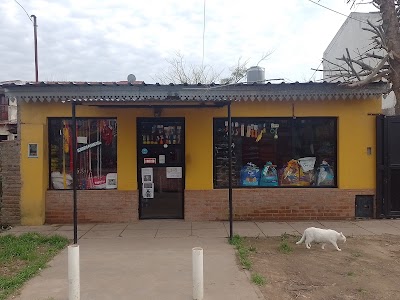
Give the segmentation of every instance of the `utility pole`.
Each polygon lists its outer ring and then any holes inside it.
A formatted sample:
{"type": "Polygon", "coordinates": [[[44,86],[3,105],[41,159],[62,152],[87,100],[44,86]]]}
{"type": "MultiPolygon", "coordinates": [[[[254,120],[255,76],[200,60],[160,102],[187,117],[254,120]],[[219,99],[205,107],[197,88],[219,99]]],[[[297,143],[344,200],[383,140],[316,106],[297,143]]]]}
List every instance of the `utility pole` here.
{"type": "Polygon", "coordinates": [[[36,84],[38,81],[38,62],[37,39],[37,19],[35,15],[31,15],[31,18],[33,18],[34,24],[34,39],[35,57],[35,78],[36,84]]]}

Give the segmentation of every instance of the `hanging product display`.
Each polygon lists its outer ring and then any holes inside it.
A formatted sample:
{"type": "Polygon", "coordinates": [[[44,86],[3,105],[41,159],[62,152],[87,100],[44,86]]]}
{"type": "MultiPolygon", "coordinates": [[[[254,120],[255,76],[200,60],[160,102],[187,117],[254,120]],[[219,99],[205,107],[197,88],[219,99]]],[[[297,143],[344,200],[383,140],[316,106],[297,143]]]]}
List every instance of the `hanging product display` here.
{"type": "Polygon", "coordinates": [[[111,145],[111,144],[113,140],[113,132],[112,128],[110,124],[107,125],[106,121],[103,120],[102,123],[101,135],[103,142],[104,140],[105,145],[111,145]]]}
{"type": "Polygon", "coordinates": [[[271,123],[271,128],[270,133],[273,134],[274,139],[278,139],[278,132],[279,124],[271,123]]]}
{"type": "Polygon", "coordinates": [[[256,141],[257,142],[259,142],[262,138],[264,133],[265,135],[266,131],[266,128],[263,128],[257,136],[256,141]]]}
{"type": "MultiPolygon", "coordinates": [[[[90,182],[91,188],[96,189],[105,189],[106,187],[106,175],[102,175],[102,146],[100,146],[96,148],[97,152],[95,153],[97,154],[96,161],[97,161],[96,176],[92,176],[91,171],[89,177],[90,178],[88,178],[90,182]]],[[[98,124],[97,131],[97,140],[100,141],[100,138],[107,139],[108,139],[109,135],[109,131],[104,131],[104,121],[98,121],[97,126],[98,124]]],[[[112,136],[112,132],[111,135],[112,136]]]]}
{"type": "Polygon", "coordinates": [[[69,129],[65,120],[63,123],[63,188],[66,189],[67,189],[67,177],[66,162],[66,158],[65,154],[68,154],[70,150],[70,138],[69,129]]]}

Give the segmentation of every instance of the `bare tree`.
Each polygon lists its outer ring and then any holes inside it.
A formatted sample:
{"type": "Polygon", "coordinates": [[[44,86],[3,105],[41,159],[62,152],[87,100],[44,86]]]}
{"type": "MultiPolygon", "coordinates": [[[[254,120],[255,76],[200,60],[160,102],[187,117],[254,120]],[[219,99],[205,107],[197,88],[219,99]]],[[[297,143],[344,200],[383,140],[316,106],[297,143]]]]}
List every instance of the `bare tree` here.
{"type": "Polygon", "coordinates": [[[210,83],[215,82],[219,79],[221,72],[215,72],[211,66],[207,65],[204,66],[200,65],[187,64],[183,55],[179,52],[175,52],[174,57],[166,60],[169,66],[165,71],[160,74],[156,75],[153,79],[163,84],[176,83],[174,84],[183,83],[193,84],[202,83],[210,83]]]}
{"type": "MultiPolygon", "coordinates": [[[[163,84],[170,84],[168,83],[181,84],[185,83],[192,84],[200,83],[207,84],[220,82],[222,84],[228,84],[237,83],[245,77],[247,72],[249,59],[242,61],[240,57],[237,63],[233,67],[229,68],[230,76],[225,78],[221,78],[222,71],[215,71],[211,65],[201,65],[187,64],[184,57],[180,52],[176,52],[173,58],[167,59],[167,62],[169,66],[164,72],[153,77],[153,80],[157,81],[163,84]]],[[[258,66],[262,61],[266,60],[268,56],[272,54],[272,50],[262,55],[257,64],[258,66]]]]}
{"type": "MultiPolygon", "coordinates": [[[[345,53],[339,60],[343,61],[343,64],[337,63],[326,61],[333,66],[332,72],[334,72],[330,77],[333,79],[344,79],[349,86],[354,87],[360,87],[372,82],[386,79],[390,86],[388,92],[393,91],[396,97],[395,112],[396,115],[400,114],[400,0],[373,0],[372,2],[379,10],[381,16],[381,20],[380,24],[376,25],[368,21],[369,26],[363,29],[373,33],[373,38],[370,49],[364,52],[352,57],[347,48],[345,53]],[[370,58],[374,58],[377,62],[376,65],[369,65],[370,58]]],[[[346,0],[349,3],[355,4],[357,0],[346,0]]]]}

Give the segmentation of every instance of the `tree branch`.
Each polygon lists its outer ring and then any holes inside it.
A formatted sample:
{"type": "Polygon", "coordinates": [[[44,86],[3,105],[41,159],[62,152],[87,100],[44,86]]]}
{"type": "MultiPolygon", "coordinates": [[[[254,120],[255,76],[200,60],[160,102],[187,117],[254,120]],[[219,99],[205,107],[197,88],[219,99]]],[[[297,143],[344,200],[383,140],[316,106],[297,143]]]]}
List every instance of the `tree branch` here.
{"type": "Polygon", "coordinates": [[[389,58],[389,55],[386,55],[381,61],[375,68],[370,75],[369,75],[364,79],[363,80],[358,82],[350,83],[349,86],[353,87],[357,87],[362,86],[374,81],[375,78],[379,73],[381,69],[385,64],[389,58]]]}

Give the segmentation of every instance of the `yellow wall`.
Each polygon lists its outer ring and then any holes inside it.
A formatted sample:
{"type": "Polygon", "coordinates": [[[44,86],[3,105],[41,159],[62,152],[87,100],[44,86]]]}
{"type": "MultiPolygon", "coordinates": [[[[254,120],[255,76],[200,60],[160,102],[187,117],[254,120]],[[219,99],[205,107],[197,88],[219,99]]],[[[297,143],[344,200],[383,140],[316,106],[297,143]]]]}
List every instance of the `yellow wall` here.
{"type": "MultiPolygon", "coordinates": [[[[375,189],[375,117],[367,114],[381,112],[381,103],[378,98],[368,100],[338,101],[258,102],[240,102],[232,104],[232,117],[291,117],[293,103],[295,116],[301,117],[312,116],[333,116],[338,117],[338,188],[343,189],[375,189]],[[372,147],[372,155],[367,156],[367,147],[372,147]]],[[[44,218],[45,192],[49,187],[47,131],[47,117],[71,117],[71,105],[59,103],[28,103],[22,102],[19,107],[21,118],[21,172],[22,180],[21,203],[22,224],[43,224],[44,218]],[[27,151],[28,143],[39,143],[39,158],[27,158],[27,151]]],[[[213,189],[213,145],[212,122],[214,117],[226,117],[227,107],[210,109],[163,109],[161,117],[185,117],[186,131],[186,190],[192,190],[213,189]]],[[[136,156],[136,117],[151,117],[154,112],[150,109],[141,109],[127,108],[123,109],[77,106],[77,117],[116,117],[118,124],[117,161],[119,190],[137,190],[136,156]]]]}

